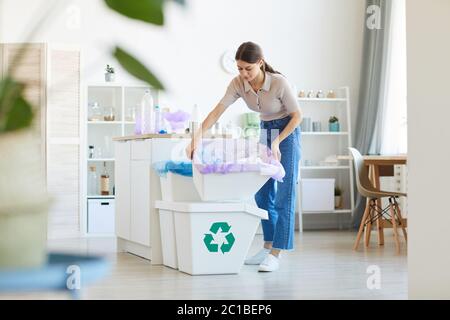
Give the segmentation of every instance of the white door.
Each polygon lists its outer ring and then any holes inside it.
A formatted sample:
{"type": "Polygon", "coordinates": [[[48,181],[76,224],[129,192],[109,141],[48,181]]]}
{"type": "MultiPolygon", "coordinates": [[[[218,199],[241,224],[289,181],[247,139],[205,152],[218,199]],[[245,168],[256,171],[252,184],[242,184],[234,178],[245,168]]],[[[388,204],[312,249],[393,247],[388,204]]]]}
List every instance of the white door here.
{"type": "Polygon", "coordinates": [[[151,165],[149,160],[132,160],[131,163],[131,241],[147,246],[150,246],[150,183],[151,165]]]}
{"type": "Polygon", "coordinates": [[[115,142],[115,177],[116,181],[115,190],[115,228],[116,236],[127,240],[131,240],[131,227],[130,223],[131,219],[131,194],[130,183],[131,163],[130,159],[131,153],[130,142],[124,142],[115,142]]]}

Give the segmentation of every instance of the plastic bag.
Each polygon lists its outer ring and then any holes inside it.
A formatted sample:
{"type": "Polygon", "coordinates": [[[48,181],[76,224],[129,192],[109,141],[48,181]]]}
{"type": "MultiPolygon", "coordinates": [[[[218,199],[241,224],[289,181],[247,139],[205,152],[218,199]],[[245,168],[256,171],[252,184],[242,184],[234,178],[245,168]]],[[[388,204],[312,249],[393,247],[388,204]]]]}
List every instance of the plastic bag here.
{"type": "Polygon", "coordinates": [[[220,173],[224,174],[236,172],[258,172],[263,175],[267,175],[278,181],[282,182],[286,172],[280,162],[275,159],[270,149],[265,145],[250,139],[204,139],[201,144],[196,150],[194,154],[194,165],[201,174],[220,173]]]}
{"type": "Polygon", "coordinates": [[[161,161],[153,164],[153,167],[160,177],[164,177],[166,176],[168,172],[170,172],[184,176],[191,177],[193,176],[192,169],[192,162],[170,161],[161,161]]]}
{"type": "Polygon", "coordinates": [[[177,132],[182,131],[186,127],[186,123],[190,118],[190,114],[186,112],[179,110],[176,112],[170,113],[168,112],[164,113],[163,117],[170,125],[171,129],[173,132],[177,132]]]}

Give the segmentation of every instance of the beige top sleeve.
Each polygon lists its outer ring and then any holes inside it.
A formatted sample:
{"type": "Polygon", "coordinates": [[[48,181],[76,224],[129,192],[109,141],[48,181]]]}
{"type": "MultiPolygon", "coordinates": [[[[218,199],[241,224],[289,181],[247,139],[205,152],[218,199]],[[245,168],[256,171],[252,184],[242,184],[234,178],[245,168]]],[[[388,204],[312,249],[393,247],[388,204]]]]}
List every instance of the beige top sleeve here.
{"type": "Polygon", "coordinates": [[[234,78],[230,83],[223,98],[221,99],[220,103],[226,107],[227,107],[234,103],[237,99],[241,97],[239,90],[237,86],[237,80],[236,82],[234,78]]]}
{"type": "Polygon", "coordinates": [[[286,78],[282,77],[283,78],[280,78],[281,83],[280,94],[280,99],[282,103],[285,107],[287,113],[291,113],[297,111],[299,111],[299,107],[296,96],[295,95],[289,83],[286,78]]]}

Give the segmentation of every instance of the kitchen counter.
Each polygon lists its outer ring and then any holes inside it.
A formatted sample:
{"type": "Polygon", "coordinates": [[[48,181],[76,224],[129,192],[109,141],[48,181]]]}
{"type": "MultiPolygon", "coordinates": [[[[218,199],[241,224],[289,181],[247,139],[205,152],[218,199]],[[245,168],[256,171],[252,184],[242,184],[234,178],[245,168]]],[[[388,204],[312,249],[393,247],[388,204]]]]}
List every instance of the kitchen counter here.
{"type": "MultiPolygon", "coordinates": [[[[171,139],[175,138],[186,139],[191,139],[192,135],[190,134],[181,134],[173,133],[171,134],[151,134],[137,135],[125,136],[115,137],[111,140],[116,141],[124,141],[135,140],[156,139],[171,139]]],[[[229,139],[233,137],[229,134],[205,134],[207,135],[203,135],[203,138],[211,139],[218,138],[222,138],[229,139]]]]}

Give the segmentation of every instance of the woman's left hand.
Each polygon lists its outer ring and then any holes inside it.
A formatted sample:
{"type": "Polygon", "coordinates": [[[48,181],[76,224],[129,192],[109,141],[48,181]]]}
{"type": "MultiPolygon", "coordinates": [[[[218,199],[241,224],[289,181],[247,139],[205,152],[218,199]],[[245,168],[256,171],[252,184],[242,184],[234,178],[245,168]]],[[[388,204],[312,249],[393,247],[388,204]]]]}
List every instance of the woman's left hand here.
{"type": "Polygon", "coordinates": [[[279,142],[276,140],[272,141],[271,150],[276,160],[281,161],[281,153],[279,147],[279,142]]]}

